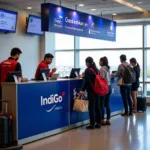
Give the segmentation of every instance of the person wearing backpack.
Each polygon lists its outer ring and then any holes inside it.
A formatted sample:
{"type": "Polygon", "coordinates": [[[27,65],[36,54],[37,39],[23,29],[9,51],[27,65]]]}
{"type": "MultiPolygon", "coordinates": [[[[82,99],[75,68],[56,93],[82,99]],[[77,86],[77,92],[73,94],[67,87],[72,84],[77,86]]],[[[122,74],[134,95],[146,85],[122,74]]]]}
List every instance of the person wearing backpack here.
{"type": "Polygon", "coordinates": [[[98,70],[92,57],[88,57],[88,59],[87,57],[85,61],[86,63],[87,69],[85,71],[84,83],[81,89],[80,94],[83,95],[84,95],[84,91],[87,90],[88,94],[89,106],[89,113],[90,121],[90,125],[85,128],[87,129],[101,128],[101,118],[100,103],[100,99],[99,101],[98,96],[99,95],[95,94],[93,87],[95,80],[96,76],[95,73],[98,74],[99,72],[99,70],[98,70]]]}
{"type": "Polygon", "coordinates": [[[131,86],[135,79],[134,80],[135,75],[133,71],[134,71],[126,61],[127,60],[126,55],[121,55],[120,58],[121,64],[119,65],[117,73],[115,74],[116,75],[112,74],[112,77],[118,77],[118,85],[120,86],[120,90],[123,101],[125,112],[120,116],[128,116],[128,115],[132,116],[133,114],[133,108],[131,96],[131,86]]]}
{"type": "Polygon", "coordinates": [[[101,112],[101,117],[102,115],[101,121],[101,125],[111,125],[110,120],[111,111],[110,106],[110,98],[112,90],[111,85],[110,69],[110,66],[109,66],[107,57],[102,57],[101,59],[100,57],[100,61],[99,63],[101,67],[100,71],[100,75],[106,79],[108,83],[108,94],[104,96],[100,96],[100,100],[101,112]],[[105,122],[104,117],[104,108],[106,108],[107,118],[107,119],[105,122]]]}
{"type": "Polygon", "coordinates": [[[138,91],[137,93],[140,83],[139,84],[140,72],[140,68],[139,64],[138,64],[136,59],[135,58],[131,58],[130,60],[130,64],[132,65],[134,70],[136,74],[136,80],[133,84],[132,82],[131,95],[133,100],[134,106],[134,111],[132,112],[136,113],[137,111],[137,99],[138,91]]]}

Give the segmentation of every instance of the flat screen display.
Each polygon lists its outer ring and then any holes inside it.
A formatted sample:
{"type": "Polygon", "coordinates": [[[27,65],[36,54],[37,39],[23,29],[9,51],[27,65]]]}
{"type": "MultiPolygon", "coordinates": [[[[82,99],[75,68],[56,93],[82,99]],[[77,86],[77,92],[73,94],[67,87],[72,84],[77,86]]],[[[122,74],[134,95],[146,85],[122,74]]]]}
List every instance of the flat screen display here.
{"type": "Polygon", "coordinates": [[[18,13],[16,12],[6,10],[2,9],[0,9],[0,31],[9,32],[16,32],[16,28],[17,20],[18,13]]]}
{"type": "Polygon", "coordinates": [[[44,33],[45,32],[41,31],[41,17],[30,15],[29,14],[27,29],[26,33],[28,34],[39,35],[43,35],[44,33]]]}

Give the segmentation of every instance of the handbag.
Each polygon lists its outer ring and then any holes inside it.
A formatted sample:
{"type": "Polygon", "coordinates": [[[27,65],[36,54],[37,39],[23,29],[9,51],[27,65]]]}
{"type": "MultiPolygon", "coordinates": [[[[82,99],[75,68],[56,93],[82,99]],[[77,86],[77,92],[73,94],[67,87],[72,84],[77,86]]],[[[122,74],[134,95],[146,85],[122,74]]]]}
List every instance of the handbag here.
{"type": "Polygon", "coordinates": [[[124,84],[122,76],[117,82],[118,87],[119,86],[122,86],[124,84]]]}
{"type": "Polygon", "coordinates": [[[79,112],[88,112],[88,108],[89,102],[88,101],[83,99],[79,97],[75,99],[74,102],[73,110],[79,112]]]}

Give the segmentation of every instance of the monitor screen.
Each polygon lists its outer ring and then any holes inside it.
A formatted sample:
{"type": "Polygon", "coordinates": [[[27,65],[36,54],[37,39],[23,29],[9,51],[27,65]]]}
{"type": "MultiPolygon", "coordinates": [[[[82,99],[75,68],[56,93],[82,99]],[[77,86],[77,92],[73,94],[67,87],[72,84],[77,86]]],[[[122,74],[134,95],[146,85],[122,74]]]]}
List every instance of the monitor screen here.
{"type": "Polygon", "coordinates": [[[30,15],[29,15],[27,27],[26,33],[28,34],[39,35],[44,35],[44,33],[45,32],[41,31],[41,17],[30,15]]]}
{"type": "Polygon", "coordinates": [[[43,77],[42,73],[44,73],[47,79],[49,76],[50,69],[40,69],[38,72],[37,79],[35,80],[44,80],[43,77]]]}
{"type": "Polygon", "coordinates": [[[74,78],[78,77],[79,73],[80,75],[80,70],[82,69],[78,68],[72,68],[70,75],[70,78],[74,78]]]}
{"type": "Polygon", "coordinates": [[[15,71],[17,72],[9,72],[8,74],[5,82],[15,82],[14,77],[14,76],[18,77],[22,77],[21,76],[22,73],[19,71],[15,71]]]}
{"type": "Polygon", "coordinates": [[[16,28],[17,20],[18,13],[16,12],[6,10],[2,9],[0,9],[0,31],[9,32],[16,32],[16,28]]]}

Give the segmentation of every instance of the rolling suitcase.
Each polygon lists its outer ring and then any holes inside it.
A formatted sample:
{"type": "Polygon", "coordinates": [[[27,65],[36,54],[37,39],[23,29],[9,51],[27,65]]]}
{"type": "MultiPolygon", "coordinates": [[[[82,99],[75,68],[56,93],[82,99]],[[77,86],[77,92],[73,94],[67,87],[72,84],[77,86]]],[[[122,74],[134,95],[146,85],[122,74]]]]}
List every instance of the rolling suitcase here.
{"type": "Polygon", "coordinates": [[[0,115],[0,148],[5,148],[9,146],[11,146],[12,142],[12,116],[8,115],[7,111],[8,107],[7,109],[7,101],[1,101],[4,102],[6,105],[5,104],[6,110],[6,112],[1,114],[0,115]]]}
{"type": "MultiPolygon", "coordinates": [[[[138,112],[145,112],[147,108],[146,97],[143,96],[143,91],[141,90],[141,96],[139,96],[137,97],[137,110],[138,112]]],[[[141,88],[142,89],[142,88],[141,88]]]]}

